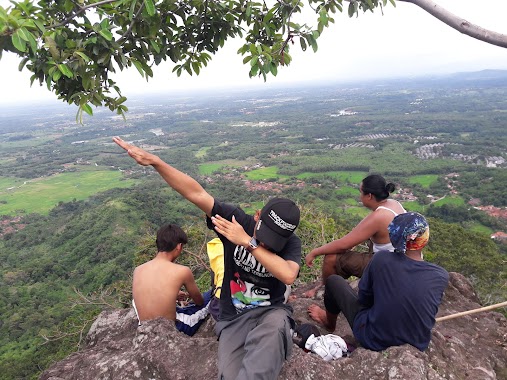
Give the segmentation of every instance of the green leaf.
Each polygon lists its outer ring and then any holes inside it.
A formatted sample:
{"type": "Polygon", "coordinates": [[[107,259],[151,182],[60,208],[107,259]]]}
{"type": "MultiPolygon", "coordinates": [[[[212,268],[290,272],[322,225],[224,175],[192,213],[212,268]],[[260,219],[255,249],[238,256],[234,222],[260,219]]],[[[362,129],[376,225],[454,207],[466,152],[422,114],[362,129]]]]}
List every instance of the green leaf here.
{"type": "Polygon", "coordinates": [[[157,44],[155,40],[151,39],[150,38],[150,43],[153,48],[156,52],[156,53],[160,53],[160,48],[158,44],[157,44]]]}
{"type": "Polygon", "coordinates": [[[274,10],[275,10],[274,8],[270,10],[264,17],[263,22],[266,24],[268,24],[270,20],[271,20],[274,14],[274,10]]]}
{"type": "Polygon", "coordinates": [[[355,14],[356,10],[354,3],[355,4],[354,2],[350,2],[348,8],[348,13],[349,17],[351,17],[355,14]]]}
{"type": "Polygon", "coordinates": [[[193,70],[198,76],[200,72],[200,68],[198,63],[197,62],[193,62],[192,65],[193,70]]]}
{"type": "Polygon", "coordinates": [[[58,68],[61,72],[61,73],[65,75],[66,77],[71,78],[74,76],[72,71],[70,70],[66,64],[57,64],[58,68]]]}
{"type": "Polygon", "coordinates": [[[148,77],[153,77],[153,73],[152,68],[145,64],[143,66],[143,70],[144,70],[146,74],[146,78],[148,81],[148,77]]]}
{"type": "Polygon", "coordinates": [[[86,104],[85,104],[81,106],[84,112],[85,111],[88,115],[93,116],[93,111],[91,107],[87,102],[86,104]]]}
{"type": "Polygon", "coordinates": [[[35,38],[31,32],[28,32],[28,35],[30,47],[33,53],[35,54],[37,50],[37,42],[36,42],[35,38]]]}
{"type": "Polygon", "coordinates": [[[307,47],[307,46],[306,42],[304,38],[300,38],[299,40],[300,40],[301,49],[304,51],[306,51],[307,47]]]}
{"type": "Polygon", "coordinates": [[[11,39],[13,44],[15,48],[21,52],[26,52],[26,41],[23,40],[18,34],[18,33],[19,30],[12,35],[11,39]]]}
{"type": "Polygon", "coordinates": [[[313,36],[314,35],[308,35],[307,37],[307,41],[310,45],[315,53],[316,51],[317,53],[318,47],[317,42],[313,36]]]}
{"type": "Polygon", "coordinates": [[[33,20],[35,24],[42,33],[44,33],[46,30],[43,23],[39,20],[35,19],[33,20]]]}
{"type": "Polygon", "coordinates": [[[237,54],[239,54],[244,55],[249,49],[247,45],[245,45],[247,44],[243,45],[238,49],[237,54]]]}
{"type": "Polygon", "coordinates": [[[249,74],[251,78],[252,77],[257,76],[259,70],[259,66],[257,64],[253,66],[252,66],[249,74]]]}
{"type": "Polygon", "coordinates": [[[61,78],[62,74],[60,71],[55,71],[52,76],[53,81],[56,82],[61,78]]]}
{"type": "Polygon", "coordinates": [[[141,63],[134,59],[131,60],[131,61],[134,65],[143,78],[144,78],[144,71],[141,63]]]}
{"type": "Polygon", "coordinates": [[[18,66],[18,70],[21,71],[22,71],[22,70],[28,61],[29,60],[28,58],[24,58],[20,63],[18,66]]]}
{"type": "Polygon", "coordinates": [[[136,3],[137,5],[137,0],[136,0],[132,1],[132,2],[130,6],[129,12],[129,16],[128,16],[130,21],[134,20],[133,19],[135,9],[136,3]]]}
{"type": "Polygon", "coordinates": [[[151,16],[155,15],[156,11],[155,6],[152,0],[144,0],[144,3],[147,11],[150,16],[151,16]]]}
{"type": "Polygon", "coordinates": [[[276,76],[277,74],[277,65],[273,62],[271,62],[270,67],[270,71],[273,76],[276,76]]]}
{"type": "Polygon", "coordinates": [[[113,35],[112,34],[109,30],[105,29],[103,29],[99,31],[99,34],[103,37],[108,41],[111,41],[113,39],[113,35]]]}
{"type": "Polygon", "coordinates": [[[69,0],[65,0],[64,5],[65,12],[67,12],[67,13],[71,11],[74,7],[74,3],[73,2],[69,0]]]}
{"type": "Polygon", "coordinates": [[[100,29],[109,29],[109,20],[108,18],[104,18],[100,23],[99,26],[100,24],[100,29]]]}
{"type": "Polygon", "coordinates": [[[394,0],[390,0],[390,2],[395,8],[396,6],[396,4],[394,0]]]}
{"type": "Polygon", "coordinates": [[[26,28],[22,27],[23,28],[18,29],[17,33],[18,33],[20,38],[27,42],[29,41],[28,33],[29,35],[29,33],[26,28]]]}
{"type": "Polygon", "coordinates": [[[82,52],[77,51],[73,53],[76,55],[77,55],[82,58],[85,62],[89,62],[90,60],[90,59],[86,54],[82,52]]]}
{"type": "Polygon", "coordinates": [[[89,90],[91,87],[91,79],[89,75],[85,75],[83,76],[82,77],[82,83],[83,87],[85,90],[89,90]]]}

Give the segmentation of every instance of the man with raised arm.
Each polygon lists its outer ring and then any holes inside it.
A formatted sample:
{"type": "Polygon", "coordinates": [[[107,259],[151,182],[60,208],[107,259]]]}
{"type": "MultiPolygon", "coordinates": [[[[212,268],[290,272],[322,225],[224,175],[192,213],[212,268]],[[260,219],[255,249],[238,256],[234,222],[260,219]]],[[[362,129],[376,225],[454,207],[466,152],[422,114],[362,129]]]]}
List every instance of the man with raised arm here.
{"type": "Polygon", "coordinates": [[[290,331],[293,324],[291,307],[286,304],[291,285],[298,275],[301,258],[301,240],[293,233],[299,223],[300,213],[299,209],[293,201],[283,198],[273,198],[260,210],[253,215],[248,215],[238,207],[219,201],[205,191],[197,181],[166,163],[157,156],[143,150],[115,137],[113,141],[128,152],[139,164],[153,167],[171,187],[207,214],[207,226],[215,231],[224,244],[224,258],[225,270],[220,301],[220,316],[215,328],[219,341],[218,364],[218,379],[276,379],[286,358],[290,355],[292,348],[292,339],[290,331]]]}

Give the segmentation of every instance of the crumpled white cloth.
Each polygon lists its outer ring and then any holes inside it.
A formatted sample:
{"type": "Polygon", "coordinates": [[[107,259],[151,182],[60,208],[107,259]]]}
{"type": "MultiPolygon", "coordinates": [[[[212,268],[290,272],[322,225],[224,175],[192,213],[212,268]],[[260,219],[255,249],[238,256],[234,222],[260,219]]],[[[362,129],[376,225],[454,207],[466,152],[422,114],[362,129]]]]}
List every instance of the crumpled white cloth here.
{"type": "Polygon", "coordinates": [[[305,344],[305,348],[310,351],[318,355],[326,361],[340,358],[349,351],[348,350],[346,342],[339,336],[332,334],[317,336],[316,338],[313,333],[307,340],[305,344]]]}

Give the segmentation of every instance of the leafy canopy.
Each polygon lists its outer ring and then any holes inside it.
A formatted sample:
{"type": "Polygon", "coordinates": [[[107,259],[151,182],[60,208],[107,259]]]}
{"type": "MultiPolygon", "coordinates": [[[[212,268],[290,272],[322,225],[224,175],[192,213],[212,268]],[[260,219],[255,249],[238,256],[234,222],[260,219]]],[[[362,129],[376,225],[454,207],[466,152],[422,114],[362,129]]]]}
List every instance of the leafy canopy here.
{"type": "Polygon", "coordinates": [[[289,47],[297,41],[304,52],[309,46],[316,52],[318,36],[334,21],[332,15],[347,6],[349,16],[387,5],[388,0],[344,0],[317,0],[285,0],[257,2],[244,0],[217,1],[213,0],[189,0],[185,1],[155,0],[45,0],[35,1],[25,0],[21,2],[11,1],[12,5],[6,8],[0,6],[0,59],[4,51],[17,53],[21,59],[19,69],[26,68],[32,72],[31,82],[37,81],[52,91],[63,101],[79,106],[78,117],[84,112],[92,115],[92,106],[106,106],[122,115],[127,111],[120,89],[111,77],[111,73],[134,66],[145,79],[153,76],[152,67],[169,59],[175,64],[173,70],[178,76],[185,72],[198,75],[211,59],[211,55],[218,51],[229,38],[241,37],[244,43],[238,51],[249,65],[249,75],[266,77],[270,74],[276,76],[279,67],[290,64],[289,47]],[[317,24],[316,28],[294,21],[310,14],[317,24]]]}

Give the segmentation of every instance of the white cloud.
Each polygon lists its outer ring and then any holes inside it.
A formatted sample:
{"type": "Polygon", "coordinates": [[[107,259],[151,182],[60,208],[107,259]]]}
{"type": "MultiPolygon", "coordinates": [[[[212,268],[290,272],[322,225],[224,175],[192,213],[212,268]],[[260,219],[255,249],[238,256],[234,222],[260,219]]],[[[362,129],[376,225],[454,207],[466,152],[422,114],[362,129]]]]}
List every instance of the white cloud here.
{"type": "MultiPolygon", "coordinates": [[[[293,60],[289,67],[280,68],[277,78],[268,78],[268,85],[320,80],[352,80],[396,76],[419,75],[430,73],[444,73],[498,68],[507,69],[507,49],[494,46],[475,40],[452,29],[414,5],[398,2],[396,9],[389,4],[384,10],[384,16],[378,10],[374,14],[368,13],[351,19],[345,14],[335,15],[335,23],[319,40],[319,49],[317,53],[300,51],[299,43],[295,43],[291,53],[293,60]]],[[[169,90],[196,89],[210,89],[218,87],[259,86],[266,84],[259,78],[248,79],[248,67],[242,64],[242,57],[236,54],[241,41],[229,41],[197,78],[184,74],[179,79],[172,72],[172,65],[165,63],[155,68],[155,77],[147,83],[133,68],[116,76],[124,94],[163,92],[169,90]]],[[[435,0],[438,4],[471,22],[507,35],[505,19],[507,12],[507,0],[489,0],[486,5],[473,0],[435,0]]],[[[0,81],[3,89],[0,94],[0,103],[56,97],[36,84],[30,89],[28,72],[18,73],[18,62],[12,54],[5,54],[0,63],[0,81]]],[[[0,5],[6,1],[0,0],[0,5]]]]}

